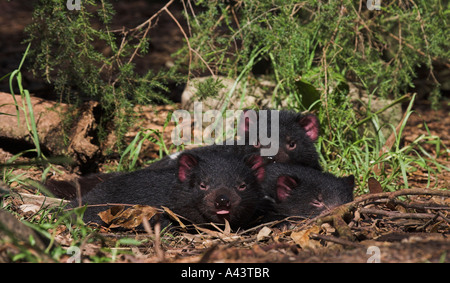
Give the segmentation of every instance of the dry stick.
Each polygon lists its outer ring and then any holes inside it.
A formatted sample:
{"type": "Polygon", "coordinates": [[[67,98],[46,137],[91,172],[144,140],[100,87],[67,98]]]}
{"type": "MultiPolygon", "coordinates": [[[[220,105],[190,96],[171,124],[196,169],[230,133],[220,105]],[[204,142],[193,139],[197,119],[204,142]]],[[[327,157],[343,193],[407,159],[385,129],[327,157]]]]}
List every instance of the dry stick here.
{"type": "Polygon", "coordinates": [[[447,224],[450,224],[450,219],[446,218],[441,211],[438,211],[437,213],[443,220],[447,222],[447,224]]]}
{"type": "Polygon", "coordinates": [[[196,54],[205,65],[210,72],[213,77],[216,78],[216,77],[214,73],[204,59],[192,48],[190,44],[189,39],[186,34],[181,25],[174,16],[167,8],[167,4],[162,10],[163,10],[172,18],[179,28],[185,38],[186,42],[188,46],[189,52],[189,58],[188,77],[188,83],[191,72],[190,68],[192,61],[192,52],[195,52],[196,54]]]}
{"type": "Polygon", "coordinates": [[[416,209],[429,210],[450,210],[450,206],[440,205],[437,204],[433,202],[410,203],[406,203],[402,201],[398,200],[386,199],[380,199],[366,204],[382,204],[391,203],[395,205],[399,205],[406,208],[416,209]]]}
{"type": "Polygon", "coordinates": [[[346,246],[354,247],[357,248],[366,247],[366,246],[341,238],[339,238],[332,236],[323,235],[312,233],[311,232],[310,237],[311,239],[318,240],[322,240],[332,242],[346,246]]]}
{"type": "MultiPolygon", "coordinates": [[[[139,30],[140,29],[146,25],[148,24],[148,26],[144,34],[143,38],[145,38],[151,27],[151,24],[152,20],[164,11],[167,11],[167,7],[171,5],[174,1],[175,0],[170,0],[166,5],[153,15],[150,18],[140,25],[130,30],[131,31],[139,30]]],[[[137,47],[130,58],[128,63],[129,63],[133,60],[136,55],[138,51],[139,47],[137,47]]]]}
{"type": "Polygon", "coordinates": [[[428,220],[424,225],[420,226],[419,225],[416,229],[416,231],[424,231],[430,224],[434,223],[439,216],[440,212],[438,212],[435,216],[434,218],[428,220]]]}
{"type": "Polygon", "coordinates": [[[406,195],[429,195],[446,197],[450,197],[450,190],[436,190],[416,188],[417,189],[403,189],[393,192],[385,192],[376,194],[372,194],[364,195],[359,197],[355,200],[354,201],[347,204],[345,205],[351,205],[359,203],[367,200],[374,199],[386,198],[393,199],[396,197],[406,195]]]}
{"type": "Polygon", "coordinates": [[[386,192],[374,194],[367,194],[359,197],[355,200],[346,204],[340,206],[332,210],[326,212],[308,221],[306,225],[316,222],[322,218],[334,214],[337,210],[342,211],[347,210],[349,211],[354,209],[360,203],[369,200],[381,199],[384,198],[393,199],[399,196],[408,195],[430,195],[446,197],[450,197],[450,190],[445,191],[425,189],[403,189],[393,192],[386,192]]]}
{"type": "MultiPolygon", "coordinates": [[[[410,44],[406,42],[403,42],[403,44],[411,49],[416,52],[423,56],[428,56],[424,52],[419,49],[417,49],[413,46],[410,44]]],[[[442,58],[434,57],[431,58],[431,59],[436,62],[441,62],[439,63],[443,64],[448,68],[450,68],[450,63],[445,62],[444,63],[442,58]]],[[[395,35],[391,33],[389,33],[389,36],[398,41],[400,41],[400,39],[395,35]]]]}
{"type": "Polygon", "coordinates": [[[379,209],[367,208],[361,208],[358,210],[360,213],[367,214],[372,214],[384,216],[388,217],[393,220],[396,219],[404,218],[409,219],[431,219],[435,218],[436,215],[431,213],[405,213],[394,211],[387,211],[379,209]]]}
{"type": "MultiPolygon", "coordinates": [[[[183,9],[186,15],[186,20],[189,32],[189,35],[192,36],[192,34],[189,20],[189,16],[186,5],[184,1],[185,0],[182,0],[183,9]]],[[[193,13],[194,17],[196,16],[193,13]]]]}

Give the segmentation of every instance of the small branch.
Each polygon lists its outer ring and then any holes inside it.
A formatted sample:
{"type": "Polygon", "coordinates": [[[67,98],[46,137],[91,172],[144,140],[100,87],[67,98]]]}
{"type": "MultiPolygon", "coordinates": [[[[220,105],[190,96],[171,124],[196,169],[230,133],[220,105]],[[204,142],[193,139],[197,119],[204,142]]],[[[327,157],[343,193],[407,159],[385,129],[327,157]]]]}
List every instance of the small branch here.
{"type": "Polygon", "coordinates": [[[324,241],[336,243],[341,245],[346,246],[357,248],[361,248],[365,247],[364,245],[353,242],[345,239],[327,235],[323,235],[311,233],[310,236],[311,239],[318,240],[322,240],[324,241]]]}
{"type": "Polygon", "coordinates": [[[191,72],[192,54],[192,49],[190,44],[189,39],[183,29],[181,25],[176,19],[174,15],[167,9],[167,5],[161,10],[163,10],[172,18],[179,28],[185,38],[186,42],[188,46],[189,52],[189,57],[188,76],[188,82],[191,72]]]}
{"type": "Polygon", "coordinates": [[[368,194],[357,197],[354,201],[348,203],[326,212],[316,217],[309,220],[306,225],[319,221],[324,218],[330,216],[330,215],[341,214],[352,211],[356,208],[358,204],[369,200],[386,199],[391,200],[399,196],[410,195],[429,195],[446,197],[450,198],[450,190],[437,190],[423,189],[420,188],[416,189],[404,189],[393,192],[387,192],[372,194],[368,194]]]}
{"type": "Polygon", "coordinates": [[[427,213],[404,213],[396,211],[387,211],[379,209],[367,208],[362,208],[358,210],[358,211],[363,214],[372,214],[384,216],[388,217],[393,220],[396,219],[403,219],[401,218],[410,219],[432,219],[436,217],[436,215],[435,214],[427,213]]]}

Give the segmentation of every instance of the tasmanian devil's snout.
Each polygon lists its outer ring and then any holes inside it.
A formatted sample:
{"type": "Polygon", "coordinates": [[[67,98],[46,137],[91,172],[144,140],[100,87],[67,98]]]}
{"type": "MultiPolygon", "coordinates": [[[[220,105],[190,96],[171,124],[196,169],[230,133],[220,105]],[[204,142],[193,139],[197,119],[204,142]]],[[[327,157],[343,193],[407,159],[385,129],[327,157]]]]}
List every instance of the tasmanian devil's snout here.
{"type": "Polygon", "coordinates": [[[221,194],[223,195],[219,195],[215,200],[215,204],[214,202],[216,208],[220,210],[225,209],[227,210],[228,209],[231,207],[231,203],[229,198],[228,197],[228,196],[221,194]]]}

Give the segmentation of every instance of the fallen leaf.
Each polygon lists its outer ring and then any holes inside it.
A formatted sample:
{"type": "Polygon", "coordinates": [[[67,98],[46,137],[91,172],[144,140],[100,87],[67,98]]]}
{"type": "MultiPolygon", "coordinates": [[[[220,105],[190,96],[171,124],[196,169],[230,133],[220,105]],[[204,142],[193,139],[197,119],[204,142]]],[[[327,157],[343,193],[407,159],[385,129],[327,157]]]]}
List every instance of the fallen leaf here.
{"type": "Polygon", "coordinates": [[[266,239],[272,232],[272,230],[266,226],[265,226],[258,232],[257,236],[257,240],[258,242],[266,239]]]}
{"type": "Polygon", "coordinates": [[[374,177],[370,177],[368,180],[369,193],[370,192],[372,194],[378,193],[382,193],[383,191],[381,185],[374,177]]]}
{"type": "Polygon", "coordinates": [[[98,215],[105,223],[109,225],[109,228],[116,228],[120,227],[128,229],[132,229],[142,224],[143,220],[149,220],[159,211],[154,207],[142,205],[135,205],[127,209],[123,206],[114,206],[105,211],[99,213],[98,215]]]}
{"type": "Polygon", "coordinates": [[[113,220],[115,218],[126,208],[123,206],[113,206],[107,210],[98,213],[98,215],[101,219],[101,220],[107,224],[110,224],[113,220]]]}
{"type": "Polygon", "coordinates": [[[181,221],[177,215],[168,208],[164,206],[160,206],[163,208],[164,212],[165,212],[176,221],[178,222],[181,228],[186,229],[186,227],[182,221],[181,221]]]}
{"type": "Polygon", "coordinates": [[[290,237],[294,240],[295,243],[299,245],[302,249],[307,249],[307,248],[311,249],[315,249],[321,247],[321,245],[318,241],[310,239],[309,236],[312,233],[317,233],[320,231],[320,227],[316,226],[314,226],[309,229],[296,232],[292,232],[290,237]]]}

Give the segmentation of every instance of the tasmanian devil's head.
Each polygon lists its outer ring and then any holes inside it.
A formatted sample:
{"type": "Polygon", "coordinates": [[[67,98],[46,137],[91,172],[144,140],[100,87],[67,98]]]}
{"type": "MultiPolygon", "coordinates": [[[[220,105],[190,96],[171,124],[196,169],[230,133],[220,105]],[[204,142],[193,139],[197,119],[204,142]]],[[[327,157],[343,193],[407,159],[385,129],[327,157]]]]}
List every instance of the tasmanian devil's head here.
{"type": "Polygon", "coordinates": [[[279,149],[277,154],[273,157],[273,161],[285,163],[299,163],[312,168],[321,169],[318,163],[318,156],[314,144],[318,137],[319,131],[319,123],[317,117],[312,114],[304,115],[297,113],[282,111],[279,118],[280,123],[279,134],[280,139],[279,142],[279,149]]]}
{"type": "Polygon", "coordinates": [[[181,184],[180,195],[183,199],[179,199],[180,207],[179,211],[181,215],[196,223],[207,223],[211,222],[220,223],[224,223],[226,219],[233,228],[245,226],[251,219],[258,203],[263,198],[259,183],[263,180],[265,172],[263,165],[262,158],[258,155],[252,155],[244,157],[240,157],[229,153],[205,153],[197,155],[186,153],[180,155],[178,163],[178,178],[181,184]],[[189,215],[183,215],[184,212],[189,215]]]}
{"type": "Polygon", "coordinates": [[[293,216],[314,217],[325,211],[353,200],[354,176],[339,178],[324,173],[322,177],[318,176],[319,180],[309,180],[301,179],[294,175],[282,175],[277,178],[276,185],[276,209],[279,214],[287,216],[293,216]]]}
{"type": "Polygon", "coordinates": [[[273,146],[272,144],[264,144],[261,140],[261,135],[266,134],[271,138],[267,140],[273,141],[275,133],[278,133],[278,148],[275,155],[266,156],[266,160],[279,163],[297,163],[320,170],[322,170],[318,162],[318,156],[314,144],[319,135],[319,122],[316,116],[312,114],[305,115],[291,111],[277,111],[278,115],[278,123],[272,123],[274,119],[272,111],[267,111],[267,114],[263,115],[257,114],[253,111],[248,110],[243,113],[242,121],[240,127],[245,135],[247,144],[250,141],[246,138],[254,131],[258,132],[256,143],[253,143],[256,148],[267,148],[273,146]],[[267,129],[262,132],[260,127],[265,124],[267,129]],[[273,127],[277,128],[276,132],[273,127]]]}

